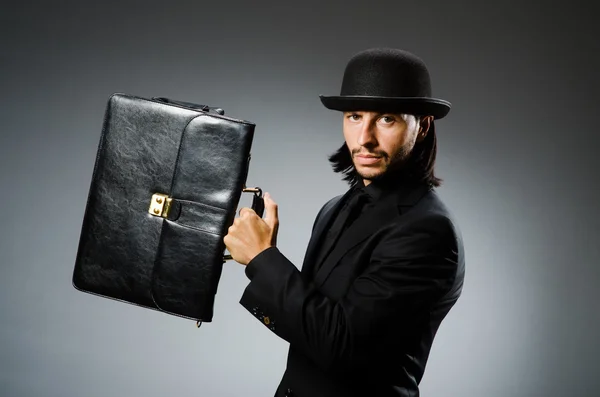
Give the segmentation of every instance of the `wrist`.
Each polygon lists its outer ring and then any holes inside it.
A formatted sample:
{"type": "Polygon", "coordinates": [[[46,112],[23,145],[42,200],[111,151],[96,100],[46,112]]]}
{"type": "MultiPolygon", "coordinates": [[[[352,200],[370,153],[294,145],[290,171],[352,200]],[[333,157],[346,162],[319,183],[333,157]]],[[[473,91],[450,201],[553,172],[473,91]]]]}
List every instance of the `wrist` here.
{"type": "Polygon", "coordinates": [[[255,273],[258,267],[260,267],[263,262],[262,259],[269,256],[270,252],[277,249],[275,246],[270,246],[265,249],[256,255],[247,263],[246,267],[245,272],[248,278],[251,279],[255,273]]]}

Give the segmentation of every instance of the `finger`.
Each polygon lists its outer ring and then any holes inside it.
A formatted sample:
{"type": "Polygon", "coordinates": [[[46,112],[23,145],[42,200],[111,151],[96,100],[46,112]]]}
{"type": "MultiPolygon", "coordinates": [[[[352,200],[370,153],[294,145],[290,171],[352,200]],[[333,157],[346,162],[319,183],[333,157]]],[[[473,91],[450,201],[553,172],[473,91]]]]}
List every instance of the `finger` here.
{"type": "Polygon", "coordinates": [[[265,211],[265,216],[264,220],[272,229],[276,229],[278,224],[278,206],[276,202],[272,199],[269,193],[266,193],[264,197],[265,211]]]}
{"type": "Polygon", "coordinates": [[[255,214],[255,211],[250,208],[246,207],[245,207],[240,210],[240,217],[246,217],[250,215],[255,214]]]}

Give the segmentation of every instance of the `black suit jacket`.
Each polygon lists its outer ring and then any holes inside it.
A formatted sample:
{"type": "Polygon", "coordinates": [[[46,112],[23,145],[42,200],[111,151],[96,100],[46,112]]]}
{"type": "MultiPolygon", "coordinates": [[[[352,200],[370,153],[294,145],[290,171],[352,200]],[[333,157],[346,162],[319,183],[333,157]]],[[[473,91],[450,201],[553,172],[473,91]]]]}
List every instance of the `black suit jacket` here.
{"type": "Polygon", "coordinates": [[[319,243],[340,206],[342,196],[335,197],[324,205],[317,215],[301,272],[275,246],[263,251],[246,266],[246,273],[250,281],[239,302],[274,333],[290,343],[286,370],[275,396],[319,397],[323,396],[419,396],[418,389],[434,337],[441,322],[461,294],[464,275],[464,254],[460,233],[450,213],[433,189],[424,185],[411,188],[399,188],[386,193],[371,210],[363,213],[342,236],[330,254],[313,275],[319,243]]]}

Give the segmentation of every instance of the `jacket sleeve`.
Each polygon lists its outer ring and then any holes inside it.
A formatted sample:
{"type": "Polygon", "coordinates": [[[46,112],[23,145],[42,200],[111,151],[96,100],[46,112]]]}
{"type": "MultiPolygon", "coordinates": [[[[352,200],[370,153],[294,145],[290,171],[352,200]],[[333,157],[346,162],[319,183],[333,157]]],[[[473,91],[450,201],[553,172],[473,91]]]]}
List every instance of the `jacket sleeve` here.
{"type": "Polygon", "coordinates": [[[274,246],[260,253],[246,266],[246,274],[250,281],[239,302],[276,334],[304,353],[324,370],[346,371],[364,368],[375,360],[389,361],[386,356],[389,343],[396,343],[404,328],[414,324],[414,319],[429,312],[435,303],[451,289],[457,270],[457,240],[450,221],[445,217],[431,215],[412,224],[395,226],[377,245],[363,273],[358,276],[342,299],[334,300],[321,293],[313,284],[303,280],[298,269],[274,246]]]}

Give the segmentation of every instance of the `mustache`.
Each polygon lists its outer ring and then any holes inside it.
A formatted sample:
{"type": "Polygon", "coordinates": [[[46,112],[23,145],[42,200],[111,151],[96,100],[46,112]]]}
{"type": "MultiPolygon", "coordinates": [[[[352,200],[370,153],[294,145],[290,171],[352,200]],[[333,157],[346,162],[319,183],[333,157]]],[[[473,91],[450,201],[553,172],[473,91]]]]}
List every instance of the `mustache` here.
{"type": "Polygon", "coordinates": [[[351,153],[353,158],[357,155],[367,155],[381,157],[385,158],[388,157],[387,153],[383,151],[378,150],[372,151],[363,151],[359,148],[355,149],[353,149],[351,153]]]}

